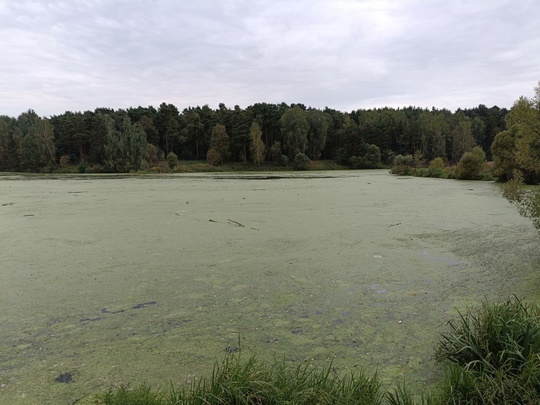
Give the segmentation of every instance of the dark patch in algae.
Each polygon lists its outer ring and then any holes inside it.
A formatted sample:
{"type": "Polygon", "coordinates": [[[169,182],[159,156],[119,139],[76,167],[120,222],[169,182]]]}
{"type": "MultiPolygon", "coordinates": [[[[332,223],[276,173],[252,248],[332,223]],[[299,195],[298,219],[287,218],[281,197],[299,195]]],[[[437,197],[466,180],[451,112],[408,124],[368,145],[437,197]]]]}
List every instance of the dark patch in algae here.
{"type": "Polygon", "coordinates": [[[69,383],[73,381],[72,374],[68,372],[58,375],[55,379],[55,381],[61,383],[69,383]]]}

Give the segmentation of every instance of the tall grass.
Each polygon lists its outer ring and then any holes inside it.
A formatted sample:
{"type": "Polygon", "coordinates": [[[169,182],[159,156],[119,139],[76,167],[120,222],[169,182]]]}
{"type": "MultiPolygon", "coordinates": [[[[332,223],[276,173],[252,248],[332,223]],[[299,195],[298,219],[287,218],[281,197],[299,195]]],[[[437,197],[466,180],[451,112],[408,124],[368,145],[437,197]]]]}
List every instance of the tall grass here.
{"type": "Polygon", "coordinates": [[[388,405],[440,405],[443,400],[436,395],[428,392],[422,392],[419,401],[414,399],[419,395],[413,395],[410,391],[405,384],[397,386],[394,390],[387,393],[386,396],[388,405]]]}
{"type": "Polygon", "coordinates": [[[447,372],[445,392],[451,403],[488,404],[502,403],[531,404],[540,403],[540,310],[537,305],[524,303],[516,298],[495,305],[484,301],[479,309],[467,309],[464,314],[460,314],[458,320],[449,322],[449,331],[443,333],[437,355],[440,360],[446,360],[453,364],[447,372]]]}
{"type": "Polygon", "coordinates": [[[331,365],[324,368],[316,368],[308,363],[292,368],[282,363],[267,364],[258,360],[256,356],[251,356],[246,361],[241,360],[241,355],[231,355],[216,365],[210,378],[205,378],[186,388],[176,389],[172,386],[168,393],[153,393],[148,387],[142,386],[134,390],[124,387],[115,391],[110,391],[101,398],[99,403],[107,405],[173,405],[201,405],[205,404],[222,405],[236,404],[240,405],[277,404],[337,404],[368,404],[378,405],[383,403],[384,396],[381,390],[381,384],[376,375],[369,377],[362,373],[351,373],[340,378],[331,365]]]}

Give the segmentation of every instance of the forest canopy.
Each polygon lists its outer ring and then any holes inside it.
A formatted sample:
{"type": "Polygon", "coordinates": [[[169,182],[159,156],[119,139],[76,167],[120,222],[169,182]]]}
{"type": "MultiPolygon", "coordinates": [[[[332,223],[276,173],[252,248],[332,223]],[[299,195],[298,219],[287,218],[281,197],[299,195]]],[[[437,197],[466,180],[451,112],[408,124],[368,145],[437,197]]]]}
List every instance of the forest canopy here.
{"type": "Polygon", "coordinates": [[[415,107],[370,109],[342,112],[329,108],[323,110],[307,107],[301,104],[280,104],[258,103],[243,109],[238,106],[229,108],[222,104],[215,110],[207,105],[187,108],[182,111],[172,104],[162,103],[157,109],[153,106],[114,110],[106,108],[98,108],[93,111],[70,112],[46,118],[40,117],[31,109],[16,117],[0,116],[0,171],[40,172],[75,164],[93,168],[97,172],[128,172],[147,168],[165,160],[167,156],[181,160],[206,160],[215,165],[225,162],[238,162],[260,165],[263,161],[281,165],[285,162],[316,160],[335,160],[352,168],[378,167],[381,163],[390,165],[398,154],[420,156],[427,162],[439,157],[446,162],[456,162],[467,152],[478,146],[485,152],[488,159],[492,158],[491,146],[497,134],[506,129],[507,110],[496,106],[489,108],[483,105],[470,109],[460,109],[454,112],[444,109],[424,109],[415,107]]]}

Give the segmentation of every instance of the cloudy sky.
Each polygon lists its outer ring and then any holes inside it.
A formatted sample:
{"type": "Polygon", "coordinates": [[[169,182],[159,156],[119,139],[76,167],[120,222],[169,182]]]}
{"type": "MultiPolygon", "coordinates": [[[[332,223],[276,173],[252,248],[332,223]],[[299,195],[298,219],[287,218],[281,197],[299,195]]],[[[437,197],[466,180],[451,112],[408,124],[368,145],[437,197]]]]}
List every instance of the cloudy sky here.
{"type": "Polygon", "coordinates": [[[509,108],[520,95],[531,96],[540,78],[540,0],[142,0],[0,0],[0,115],[16,116],[31,108],[43,116],[94,109],[98,107],[123,108],[174,103],[179,109],[206,104],[215,109],[221,101],[229,107],[237,105],[243,108],[258,102],[281,103],[299,103],[318,108],[331,107],[345,112],[360,108],[416,106],[445,108],[472,107],[482,104],[509,108]]]}

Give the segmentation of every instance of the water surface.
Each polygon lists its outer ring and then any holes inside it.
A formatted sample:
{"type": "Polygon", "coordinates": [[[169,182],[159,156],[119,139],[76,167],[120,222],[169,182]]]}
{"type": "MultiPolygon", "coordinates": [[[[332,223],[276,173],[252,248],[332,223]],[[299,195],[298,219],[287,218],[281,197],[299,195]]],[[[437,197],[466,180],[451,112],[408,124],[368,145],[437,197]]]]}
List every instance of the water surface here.
{"type": "Polygon", "coordinates": [[[139,177],[97,176],[27,178],[18,176],[0,176],[0,403],[91,403],[94,394],[114,385],[147,381],[152,384],[185,383],[209,373],[215,361],[236,350],[240,339],[243,350],[255,352],[263,359],[332,364],[342,372],[362,368],[378,373],[386,383],[405,381],[418,387],[430,384],[439,377],[432,352],[446,321],[467,305],[510,296],[538,300],[539,237],[531,225],[503,198],[494,183],[399,177],[381,171],[253,175],[186,175],[139,177]],[[72,379],[68,383],[58,378],[68,372],[72,379]]]}

